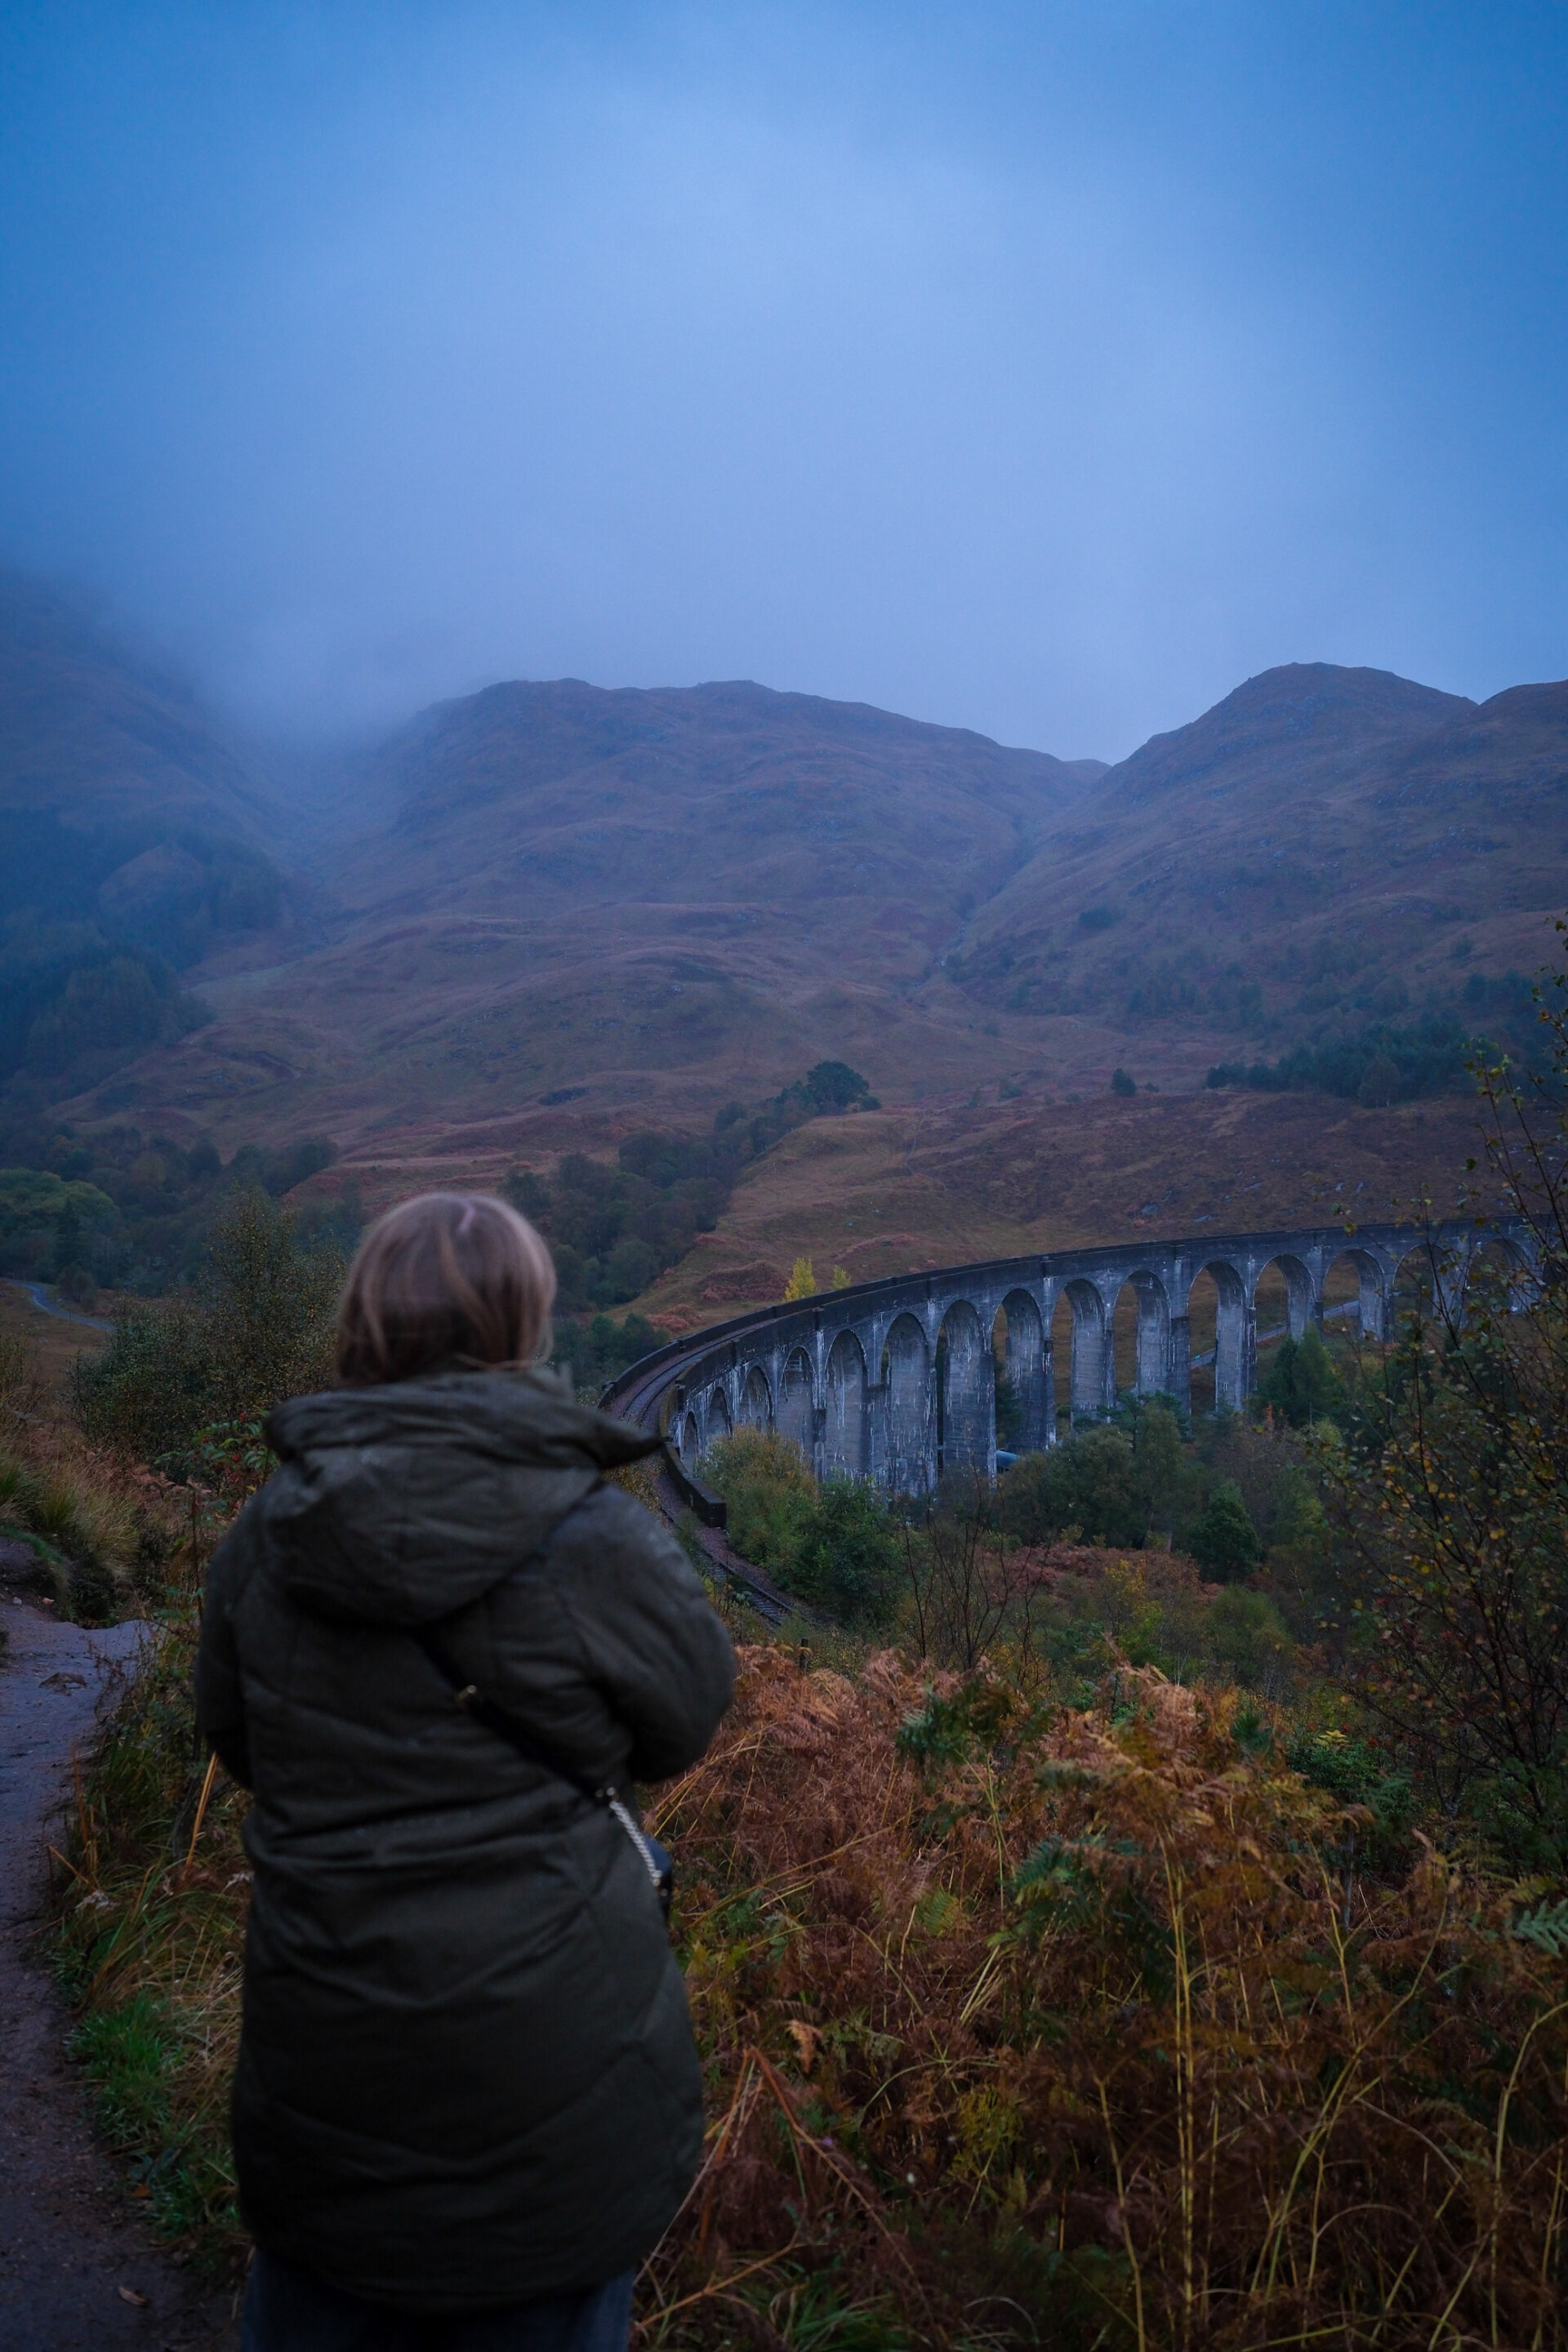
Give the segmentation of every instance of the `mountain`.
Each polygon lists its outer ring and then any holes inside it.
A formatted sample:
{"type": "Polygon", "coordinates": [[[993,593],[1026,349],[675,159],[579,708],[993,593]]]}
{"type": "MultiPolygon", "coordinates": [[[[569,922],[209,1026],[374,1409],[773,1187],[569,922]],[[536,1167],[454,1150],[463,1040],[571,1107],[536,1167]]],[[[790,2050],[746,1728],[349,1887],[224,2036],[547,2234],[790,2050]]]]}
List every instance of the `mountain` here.
{"type": "MultiPolygon", "coordinates": [[[[741,681],[649,690],[518,680],[436,706],[351,758],[317,758],[305,793],[237,748],[192,696],[41,593],[9,582],[0,605],[1,1029],[10,1004],[11,1109],[234,1144],[324,1134],[390,1184],[611,1146],[636,1126],[701,1126],[729,1100],[756,1106],[823,1058],[848,1061],[886,1101],[908,1106],[1101,1093],[1119,1063],[1175,1092],[1201,1085],[1206,1068],[1439,1011],[1489,1024],[1552,946],[1546,921],[1568,896],[1568,686],[1517,687],[1479,706],[1382,671],[1304,664],[1269,671],[1113,768],[1003,747],[977,734],[741,681]],[[15,971],[43,938],[55,943],[44,984],[15,971]],[[114,988],[119,998],[100,1067],[87,1047],[114,988]],[[180,965],[201,1006],[173,999],[158,960],[180,965]]],[[[828,1187],[850,1122],[828,1123],[791,1157],[828,1187]]]]}
{"type": "MultiPolygon", "coordinates": [[[[566,680],[502,685],[429,710],[342,770],[336,826],[311,848],[312,877],[329,913],[321,944],[283,962],[265,939],[231,942],[200,974],[216,1022],[143,1074],[140,1103],[163,1116],[221,1125],[262,1099],[275,1117],[343,1132],[479,1130],[539,1111],[551,1132],[596,1119],[708,1118],[726,1096],[756,1102],[825,1057],[873,1065],[903,1090],[974,1083],[977,1016],[964,1004],[934,1015],[911,1003],[944,943],[1100,777],[1102,764],[1005,749],[976,734],[741,682],[679,689],[609,691],[566,680]],[[342,810],[358,805],[370,819],[357,835],[343,829],[342,810]]],[[[988,1041],[979,1061],[1002,1066],[988,1041]]]]}
{"type": "Polygon", "coordinates": [[[172,969],[192,965],[224,940],[276,927],[286,911],[285,886],[268,848],[276,844],[278,814],[260,777],[183,684],[132,655],[54,590],[12,573],[0,573],[0,1083],[21,1073],[34,1096],[97,1077],[145,1047],[189,1031],[199,1012],[173,981],[172,969]]]}
{"type": "Polygon", "coordinates": [[[1172,732],[1156,735],[1105,776],[1101,803],[1133,808],[1175,793],[1190,807],[1194,796],[1224,802],[1245,796],[1249,821],[1271,802],[1283,804],[1360,777],[1381,753],[1426,735],[1476,709],[1471,702],[1381,671],[1317,664],[1283,666],[1254,677],[1196,720],[1172,732]]]}
{"type": "Polygon", "coordinates": [[[605,690],[569,680],[501,685],[426,712],[361,767],[358,788],[395,817],[347,856],[333,878],[347,907],[461,905],[468,911],[537,915],[605,901],[820,907],[825,900],[905,901],[921,924],[951,920],[992,891],[1033,847],[1051,820],[1080,801],[1104,766],[1004,748],[975,733],[921,724],[862,705],[841,704],[740,682],[675,690],[605,690]]]}
{"type": "Polygon", "coordinates": [[[1188,727],[1155,738],[1102,777],[1089,804],[1050,829],[1032,859],[980,910],[950,966],[976,1001],[1036,1013],[1096,1011],[1156,1040],[1198,1023],[1258,1038],[1298,1035],[1327,1023],[1397,1017],[1460,999],[1470,973],[1535,969],[1550,949],[1546,922],[1568,895],[1568,686],[1515,688],[1479,706],[1377,671],[1315,665],[1281,667],[1253,679],[1188,727]]]}
{"type": "Polygon", "coordinates": [[[276,803],[265,782],[180,679],[134,655],[65,595],[25,576],[0,571],[0,814],[54,816],[79,833],[115,825],[192,826],[266,846],[277,825],[276,803]]]}

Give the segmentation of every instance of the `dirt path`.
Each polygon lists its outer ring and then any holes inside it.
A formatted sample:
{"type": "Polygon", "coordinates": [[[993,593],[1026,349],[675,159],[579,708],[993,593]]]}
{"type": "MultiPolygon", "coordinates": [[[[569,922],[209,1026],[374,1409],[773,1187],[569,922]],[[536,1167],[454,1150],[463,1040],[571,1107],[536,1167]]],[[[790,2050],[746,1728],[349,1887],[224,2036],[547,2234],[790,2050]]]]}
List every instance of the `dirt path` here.
{"type": "Polygon", "coordinates": [[[79,2086],[63,2052],[69,2022],[46,1975],[26,1955],[26,1939],[37,1922],[46,1823],[68,1788],[71,1753],[85,1748],[113,1669],[133,1658],[140,1633],[134,1624],[91,1632],[54,1619],[0,1588],[0,1621],[8,1638],[0,1660],[0,2335],[5,2352],[112,2352],[124,2346],[158,2352],[211,2352],[234,2342],[228,2294],[214,2302],[199,2294],[172,2261],[152,2248],[88,2127],[79,2086]]]}

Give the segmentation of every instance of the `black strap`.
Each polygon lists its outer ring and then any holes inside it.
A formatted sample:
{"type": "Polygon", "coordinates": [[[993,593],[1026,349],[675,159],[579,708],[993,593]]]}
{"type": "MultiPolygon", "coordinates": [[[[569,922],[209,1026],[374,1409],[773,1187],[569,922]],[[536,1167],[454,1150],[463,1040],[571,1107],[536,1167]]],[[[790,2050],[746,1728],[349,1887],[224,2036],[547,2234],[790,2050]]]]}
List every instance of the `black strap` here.
{"type": "Polygon", "coordinates": [[[606,1806],[614,1790],[598,1785],[574,1769],[518,1721],[482,1695],[474,1684],[467,1681],[439,1642],[426,1626],[414,1625],[407,1629],[417,1646],[447,1684],[463,1711],[510,1745],[521,1757],[564,1780],[596,1805],[606,1806]]]}

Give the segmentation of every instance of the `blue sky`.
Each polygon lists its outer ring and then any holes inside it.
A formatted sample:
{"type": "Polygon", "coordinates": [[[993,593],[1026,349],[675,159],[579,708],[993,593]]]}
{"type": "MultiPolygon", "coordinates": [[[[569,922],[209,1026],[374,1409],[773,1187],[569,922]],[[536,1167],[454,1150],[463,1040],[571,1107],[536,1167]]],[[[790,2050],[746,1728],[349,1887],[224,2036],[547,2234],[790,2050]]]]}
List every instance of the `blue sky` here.
{"type": "Polygon", "coordinates": [[[1568,12],[1556,5],[1119,5],[651,6],[414,5],[36,5],[14,0],[0,31],[0,558],[80,583],[187,662],[215,696],[251,723],[296,734],[363,729],[497,677],[577,675],[608,686],[735,677],[879,704],[1070,755],[1119,756],[1277,661],[1319,658],[1385,667],[1473,696],[1568,670],[1568,12]]]}

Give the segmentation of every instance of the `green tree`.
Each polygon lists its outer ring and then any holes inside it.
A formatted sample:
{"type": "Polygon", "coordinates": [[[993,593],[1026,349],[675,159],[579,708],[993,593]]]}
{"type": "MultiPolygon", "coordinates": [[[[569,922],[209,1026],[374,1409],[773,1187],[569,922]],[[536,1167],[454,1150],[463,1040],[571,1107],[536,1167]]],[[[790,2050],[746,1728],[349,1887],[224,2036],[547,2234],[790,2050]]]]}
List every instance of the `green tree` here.
{"type": "Polygon", "coordinates": [[[69,1274],[82,1267],[84,1244],[81,1220],[76,1203],[68,1194],[56,1219],[55,1229],[55,1279],[58,1283],[69,1274]]]}
{"type": "Polygon", "coordinates": [[[1226,1478],[1217,1483],[1204,1511],[1187,1530],[1185,1543],[1192,1557],[1215,1579],[1228,1583],[1246,1575],[1257,1563],[1259,1554],[1258,1539],[1237,1484],[1226,1478]]]}
{"type": "Polygon", "coordinates": [[[1258,1384],[1257,1394],[1263,1404],[1270,1406],[1293,1426],[1300,1427],[1331,1417],[1344,1401],[1344,1386],[1315,1323],[1309,1322],[1300,1341],[1288,1337],[1280,1344],[1269,1369],[1258,1384]]]}
{"type": "Polygon", "coordinates": [[[1156,1530],[1169,1533],[1181,1515],[1191,1475],[1185,1459],[1180,1423],[1171,1407],[1157,1398],[1141,1407],[1133,1426],[1133,1481],[1139,1506],[1142,1513],[1144,1541],[1156,1530]]]}
{"type": "Polygon", "coordinates": [[[868,1079],[841,1060],[824,1060],[812,1066],[802,1084],[804,1092],[813,1108],[820,1112],[842,1112],[857,1106],[874,1108],[868,1079]]]}
{"type": "Polygon", "coordinates": [[[92,1440],[184,1473],[202,1431],[214,1423],[254,1422],[289,1395],[327,1385],[333,1379],[333,1314],[342,1275],[342,1259],[333,1249],[303,1247],[293,1219],[257,1187],[236,1197],[209,1232],[199,1283],[193,1295],[138,1305],[118,1319],[110,1344],[95,1360],[79,1358],[73,1393],[79,1421],[92,1440]]]}
{"type": "Polygon", "coordinates": [[[293,1220],[258,1188],[240,1194],[214,1224],[207,1238],[206,1261],[198,1292],[219,1420],[242,1420],[264,1414],[287,1397],[330,1384],[333,1377],[333,1318],[343,1272],[342,1260],[332,1249],[305,1250],[299,1243],[293,1220]]]}
{"type": "Polygon", "coordinates": [[[788,1585],[805,1531],[817,1501],[816,1483],[797,1447],[778,1433],[742,1428],[714,1444],[704,1457],[701,1475],[727,1504],[727,1532],[737,1551],[788,1585]]]}
{"type": "Polygon", "coordinates": [[[1385,1108],[1397,1100],[1401,1081],[1399,1067],[1387,1054],[1379,1052],[1371,1058],[1356,1089],[1356,1098],[1365,1108],[1385,1108]]]}
{"type": "Polygon", "coordinates": [[[1477,1190],[1489,1205],[1500,1196],[1534,1234],[1536,1278],[1522,1295],[1510,1268],[1483,1262],[1473,1269],[1461,1308],[1450,1300],[1432,1318],[1419,1304],[1384,1362],[1377,1390],[1348,1423],[1345,1444],[1319,1441],[1341,1575],[1349,1585],[1360,1636],[1350,1643],[1348,1668],[1368,1721],[1427,1802],[1493,1836],[1515,1867],[1568,1874],[1568,968],[1559,968],[1536,989],[1544,1062],[1539,1076],[1521,1078],[1505,1062],[1478,1066],[1484,1142],[1477,1190]]]}
{"type": "Polygon", "coordinates": [[[1132,1441],[1119,1428],[1097,1427],[1074,1434],[1057,1448],[1023,1456],[999,1481],[997,1506],[1004,1529],[1017,1539],[1031,1543],[1048,1541],[1075,1528],[1089,1543],[1133,1546],[1142,1543],[1149,1510],[1140,1487],[1132,1441]]]}
{"type": "Polygon", "coordinates": [[[996,1361],[994,1370],[996,1445],[1003,1451],[1013,1451],[1023,1431],[1024,1422],[1023,1401],[1001,1362],[996,1361]]]}

